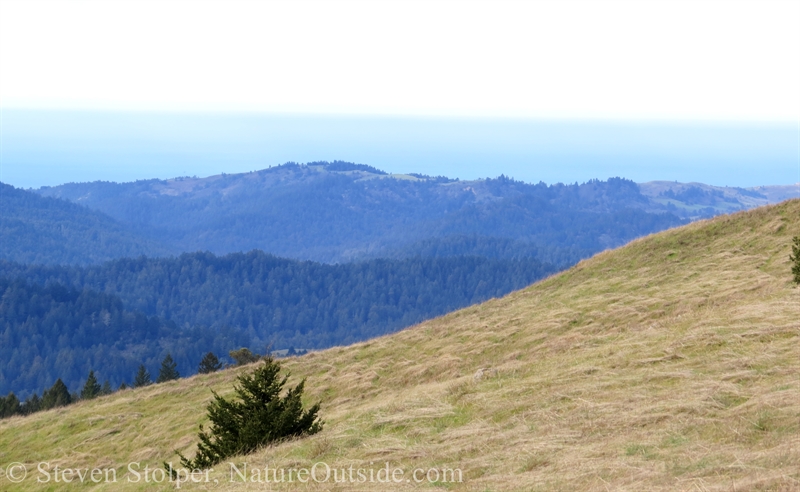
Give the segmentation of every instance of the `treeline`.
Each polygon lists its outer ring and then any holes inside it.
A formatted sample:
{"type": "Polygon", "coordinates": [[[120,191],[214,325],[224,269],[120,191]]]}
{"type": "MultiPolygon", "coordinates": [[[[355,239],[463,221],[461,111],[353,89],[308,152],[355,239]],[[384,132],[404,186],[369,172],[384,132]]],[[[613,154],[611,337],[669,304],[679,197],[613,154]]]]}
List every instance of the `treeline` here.
{"type": "MultiPolygon", "coordinates": [[[[230,327],[246,335],[251,346],[270,345],[275,348],[320,348],[352,343],[388,333],[430,318],[519,289],[556,271],[554,267],[530,258],[515,260],[500,260],[476,257],[410,258],[398,260],[377,259],[359,263],[332,265],[283,259],[258,251],[218,256],[208,253],[184,254],[177,258],[122,259],[91,267],[43,267],[0,262],[0,275],[13,278],[24,278],[41,285],[52,283],[68,285],[77,292],[89,289],[118,297],[129,310],[164,319],[185,330],[199,326],[207,326],[215,330],[230,327]]],[[[76,332],[70,346],[86,346],[92,338],[76,332]]],[[[15,343],[24,354],[23,340],[15,343]]],[[[27,353],[21,360],[30,360],[27,353]]]]}
{"type": "Polygon", "coordinates": [[[5,418],[17,415],[28,415],[40,411],[68,405],[72,403],[78,399],[78,395],[71,394],[66,386],[61,379],[58,379],[53,386],[44,391],[41,397],[35,392],[29,395],[25,401],[21,402],[12,390],[7,396],[0,396],[0,418],[5,418]]]}
{"type": "Polygon", "coordinates": [[[116,387],[129,380],[140,364],[154,369],[168,352],[173,356],[180,371],[191,375],[203,354],[210,350],[225,353],[233,348],[250,346],[250,338],[240,331],[222,326],[212,329],[198,326],[180,328],[174,322],[133,310],[124,309],[122,300],[117,296],[49,281],[43,285],[0,277],[0,394],[14,392],[24,398],[31,393],[41,391],[58,379],[69,387],[77,387],[90,370],[116,387]]]}
{"type": "MultiPolygon", "coordinates": [[[[108,395],[114,392],[108,379],[101,386],[94,372],[90,370],[80,393],[71,392],[60,378],[56,380],[53,386],[43,391],[41,397],[35,392],[31,393],[22,403],[12,390],[7,396],[0,396],[0,419],[17,415],[27,415],[37,412],[71,404],[80,400],[89,400],[102,396],[108,395]]],[[[180,379],[176,363],[168,353],[162,362],[155,384],[180,379]]],[[[198,368],[199,373],[211,373],[221,369],[222,365],[219,360],[213,352],[208,352],[200,362],[198,368]]],[[[261,358],[244,347],[230,353],[238,365],[253,362],[261,358]]],[[[143,387],[153,384],[153,380],[144,365],[140,365],[138,370],[133,379],[132,387],[143,387]]],[[[119,391],[130,388],[124,381],[119,387],[119,391]]]]}

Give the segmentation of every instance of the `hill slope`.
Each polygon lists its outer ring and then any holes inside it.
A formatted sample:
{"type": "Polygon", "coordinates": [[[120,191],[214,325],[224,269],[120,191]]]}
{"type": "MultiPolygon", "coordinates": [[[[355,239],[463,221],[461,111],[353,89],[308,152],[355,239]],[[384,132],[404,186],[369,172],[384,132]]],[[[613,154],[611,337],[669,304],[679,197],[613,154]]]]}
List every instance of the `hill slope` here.
{"type": "Polygon", "coordinates": [[[41,196],[0,182],[0,259],[25,263],[58,264],[84,264],[95,263],[125,256],[154,255],[164,255],[171,252],[154,239],[144,238],[103,213],[64,200],[41,196]]]}
{"type": "MultiPolygon", "coordinates": [[[[405,470],[408,479],[415,468],[461,468],[464,482],[444,485],[458,490],[795,490],[800,482],[800,289],[791,285],[788,259],[791,235],[800,234],[800,201],[796,200],[662,232],[582,262],[571,269],[511,295],[453,313],[396,334],[348,347],[331,349],[287,361],[293,381],[306,376],[309,400],[322,399],[325,430],[309,439],[285,443],[233,461],[239,468],[300,468],[323,462],[335,467],[383,468],[384,461],[405,470]]],[[[203,404],[211,399],[210,388],[228,395],[236,370],[116,394],[63,409],[0,422],[0,462],[24,462],[32,472],[20,486],[0,477],[3,488],[28,491],[37,487],[35,464],[43,460],[69,467],[117,467],[120,481],[100,490],[147,489],[144,483],[127,483],[126,465],[132,461],[156,467],[164,460],[177,461],[173,448],[192,455],[197,425],[204,420],[203,404]]],[[[187,490],[293,490],[298,484],[242,484],[225,464],[209,475],[218,484],[183,484],[187,490]]],[[[307,490],[389,490],[375,483],[333,485],[329,483],[303,485],[307,490]]],[[[390,489],[431,489],[428,483],[400,482],[390,489]]]]}
{"type": "Polygon", "coordinates": [[[722,187],[708,185],[700,183],[684,183],[661,181],[639,183],[640,192],[650,200],[651,205],[655,208],[662,207],[681,217],[690,218],[709,218],[715,215],[749,209],[769,204],[774,204],[789,199],[800,198],[800,183],[793,185],[762,186],[750,188],[722,187]]]}
{"type": "MultiPolygon", "coordinates": [[[[651,204],[633,182],[619,178],[572,185],[528,184],[506,178],[466,181],[415,175],[392,175],[365,165],[340,162],[301,165],[291,163],[251,173],[119,183],[74,183],[37,190],[43,195],[64,198],[109,215],[124,224],[182,251],[207,250],[217,254],[258,249],[283,257],[338,263],[366,257],[397,257],[397,250],[410,257],[426,251],[430,245],[417,243],[435,238],[451,244],[460,237],[476,238],[484,246],[499,239],[503,244],[490,247],[489,257],[515,258],[532,255],[544,262],[568,266],[600,250],[623,244],[636,237],[685,223],[658,204],[653,211],[643,210],[651,204]]],[[[458,255],[486,254],[485,247],[480,250],[464,242],[452,251],[458,255]]]]}

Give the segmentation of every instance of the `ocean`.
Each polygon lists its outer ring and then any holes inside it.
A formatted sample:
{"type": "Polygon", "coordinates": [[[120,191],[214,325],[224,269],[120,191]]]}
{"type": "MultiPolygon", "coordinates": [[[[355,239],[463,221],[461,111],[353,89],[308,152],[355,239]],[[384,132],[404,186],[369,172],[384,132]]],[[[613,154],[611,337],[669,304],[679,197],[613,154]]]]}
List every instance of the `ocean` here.
{"type": "Polygon", "coordinates": [[[0,181],[25,189],[92,180],[123,181],[246,172],[286,163],[339,160],[367,164],[392,173],[417,173],[468,180],[503,175],[526,182],[569,183],[620,176],[639,182],[663,180],[743,187],[800,183],[800,129],[793,123],[564,120],[316,115],[244,113],[68,111],[4,109],[0,113],[0,181]]]}

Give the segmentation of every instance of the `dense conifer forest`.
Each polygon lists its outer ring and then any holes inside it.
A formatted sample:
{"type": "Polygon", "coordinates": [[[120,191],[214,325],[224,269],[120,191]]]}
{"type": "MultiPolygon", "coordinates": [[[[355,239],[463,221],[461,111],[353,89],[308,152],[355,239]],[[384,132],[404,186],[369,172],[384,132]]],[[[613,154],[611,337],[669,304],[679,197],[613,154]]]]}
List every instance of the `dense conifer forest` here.
{"type": "Polygon", "coordinates": [[[131,383],[138,365],[143,364],[155,371],[165,354],[171,353],[181,371],[187,374],[194,373],[204,353],[211,351],[226,354],[232,347],[248,345],[250,340],[238,330],[221,327],[213,330],[200,326],[180,329],[174,322],[125,308],[119,297],[86,289],[79,289],[54,282],[43,285],[0,277],[0,395],[13,391],[20,397],[49,388],[59,378],[72,391],[77,391],[92,369],[101,381],[108,380],[115,388],[124,382],[131,383]]]}
{"type": "Polygon", "coordinates": [[[218,257],[210,253],[184,254],[176,258],[122,259],[91,267],[33,266],[0,262],[0,333],[0,394],[8,391],[43,390],[59,377],[72,389],[92,369],[115,384],[130,380],[140,362],[153,370],[165,353],[172,352],[181,374],[194,374],[202,355],[209,351],[225,354],[238,347],[312,349],[348,344],[384,334],[483,300],[503,295],[556,271],[554,267],[532,259],[498,260],[476,257],[413,258],[332,265],[283,259],[257,251],[218,257]]]}

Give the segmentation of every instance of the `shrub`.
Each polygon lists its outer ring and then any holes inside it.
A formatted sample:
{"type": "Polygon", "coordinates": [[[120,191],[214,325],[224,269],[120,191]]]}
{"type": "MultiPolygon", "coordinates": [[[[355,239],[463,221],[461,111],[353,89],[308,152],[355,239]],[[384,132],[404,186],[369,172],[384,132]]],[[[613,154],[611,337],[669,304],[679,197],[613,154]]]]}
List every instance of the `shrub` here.
{"type": "MultiPolygon", "coordinates": [[[[281,396],[282,390],[289,376],[279,377],[280,365],[271,357],[264,357],[263,362],[252,375],[246,374],[238,377],[238,384],[234,387],[237,399],[233,401],[226,400],[213,391],[214,399],[207,407],[208,415],[211,424],[207,432],[200,426],[198,449],[194,459],[190,460],[179,453],[182,466],[192,470],[208,468],[231,456],[249,453],[262,446],[290,438],[317,433],[322,429],[323,422],[318,419],[319,402],[304,411],[301,399],[304,389],[305,379],[281,396]]],[[[172,472],[172,468],[165,464],[168,471],[172,472]]]]}
{"type": "Polygon", "coordinates": [[[790,260],[793,264],[792,265],[792,269],[793,279],[795,283],[800,284],[800,236],[794,236],[793,239],[792,251],[792,255],[790,255],[790,260]]]}
{"type": "Polygon", "coordinates": [[[249,364],[258,361],[261,357],[257,354],[252,353],[249,349],[245,348],[241,348],[237,350],[233,350],[229,352],[229,356],[235,361],[237,366],[249,364]]]}

